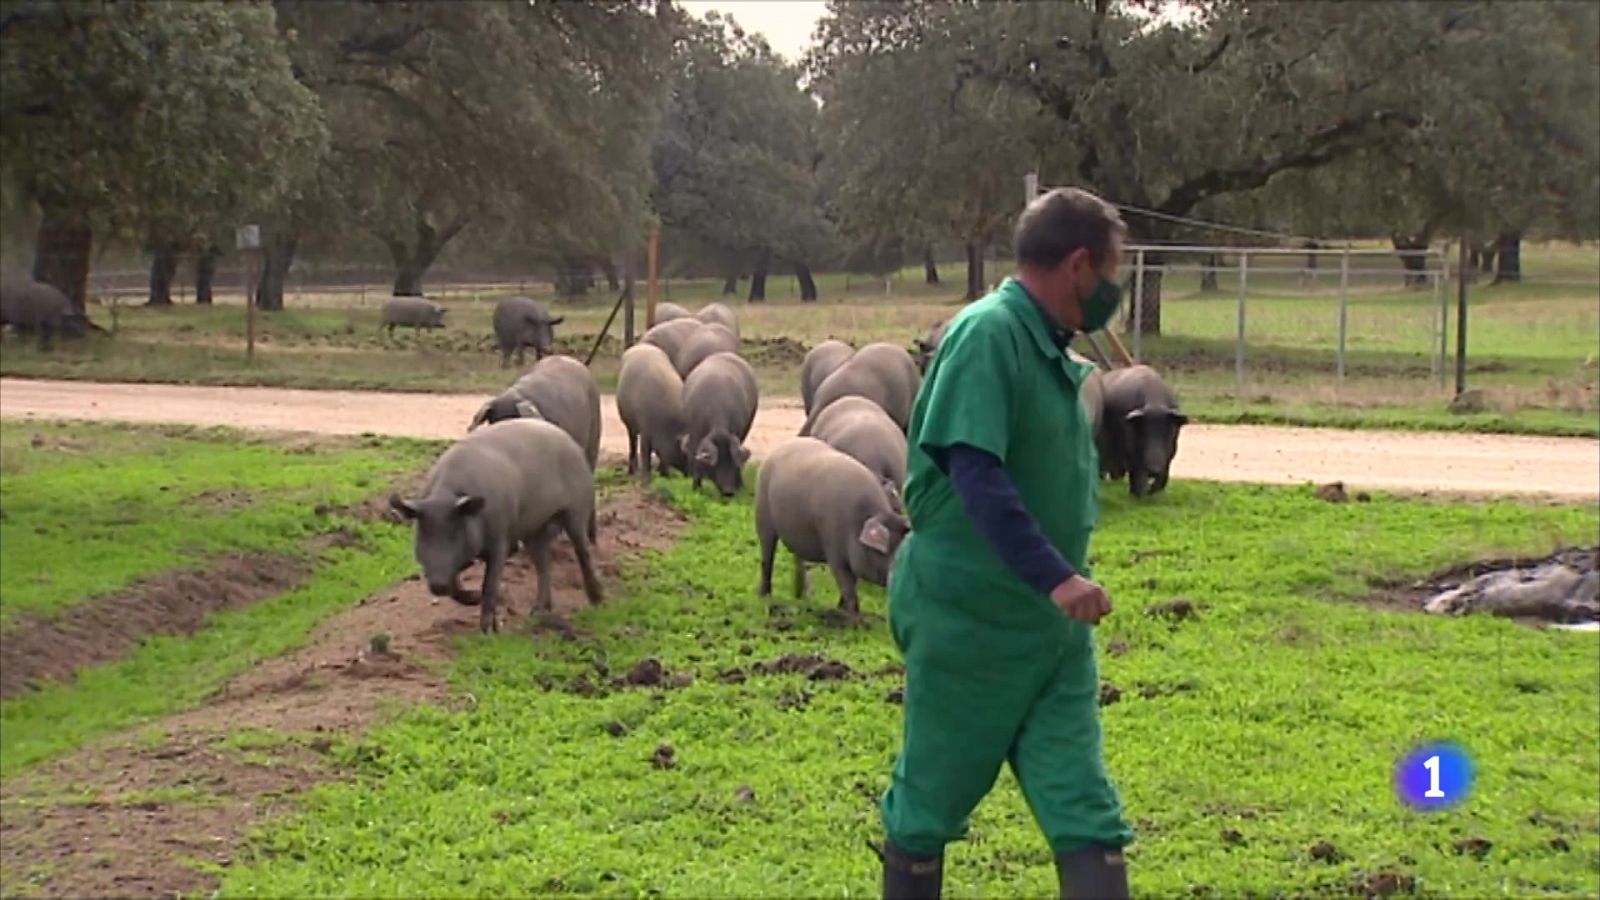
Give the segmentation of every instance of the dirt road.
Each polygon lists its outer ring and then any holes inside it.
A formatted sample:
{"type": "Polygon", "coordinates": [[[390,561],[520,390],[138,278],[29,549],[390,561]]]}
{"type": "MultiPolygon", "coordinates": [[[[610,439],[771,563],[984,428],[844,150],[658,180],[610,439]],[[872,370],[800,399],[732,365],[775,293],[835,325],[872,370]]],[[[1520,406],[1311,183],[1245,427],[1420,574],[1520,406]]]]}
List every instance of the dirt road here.
{"type": "MultiPolygon", "coordinates": [[[[1344,481],[1348,486],[1390,490],[1543,494],[1568,498],[1600,498],[1600,442],[1584,439],[1438,433],[1386,432],[1195,424],[1185,429],[1173,476],[1179,479],[1289,483],[1344,481]]],[[[0,379],[0,416],[11,418],[97,419],[344,434],[368,433],[431,438],[458,438],[485,397],[477,395],[412,394],[47,381],[0,379]]],[[[748,444],[757,458],[797,432],[803,417],[797,398],[766,399],[748,444]]],[[[604,452],[626,453],[625,433],[610,397],[604,398],[604,452]]]]}

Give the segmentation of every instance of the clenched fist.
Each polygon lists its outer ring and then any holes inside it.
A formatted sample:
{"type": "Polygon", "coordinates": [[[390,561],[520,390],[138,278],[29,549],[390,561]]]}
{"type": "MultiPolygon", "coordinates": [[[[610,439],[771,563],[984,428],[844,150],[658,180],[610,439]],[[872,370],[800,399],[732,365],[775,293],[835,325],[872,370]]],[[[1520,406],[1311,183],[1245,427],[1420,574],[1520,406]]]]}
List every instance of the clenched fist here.
{"type": "Polygon", "coordinates": [[[1100,619],[1111,611],[1109,596],[1101,586],[1081,576],[1074,575],[1053,589],[1050,598],[1066,617],[1096,625],[1100,619]]]}

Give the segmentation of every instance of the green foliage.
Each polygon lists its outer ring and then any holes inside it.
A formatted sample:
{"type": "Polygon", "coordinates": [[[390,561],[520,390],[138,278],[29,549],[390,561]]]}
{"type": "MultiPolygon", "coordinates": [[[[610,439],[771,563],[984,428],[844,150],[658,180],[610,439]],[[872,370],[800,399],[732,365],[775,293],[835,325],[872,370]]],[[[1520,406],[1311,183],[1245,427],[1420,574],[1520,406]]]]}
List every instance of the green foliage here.
{"type": "MultiPolygon", "coordinates": [[[[823,100],[842,215],[853,235],[982,234],[1018,207],[1021,175],[1037,165],[1045,184],[1082,184],[1116,201],[1178,215],[1198,211],[1304,230],[1359,224],[1382,233],[1412,233],[1425,222],[1506,230],[1537,221],[1564,221],[1563,233],[1593,233],[1597,160],[1596,14],[1592,4],[1513,5],[1480,2],[1266,3],[1221,1],[1185,4],[1186,17],[1151,17],[1158,3],[831,3],[808,67],[823,100]],[[1283,188],[1245,200],[1277,180],[1283,188]]],[[[1160,220],[1129,215],[1138,237],[1197,237],[1160,220]]]]}
{"type": "Polygon", "coordinates": [[[86,3],[63,0],[19,0],[6,3],[0,46],[0,164],[30,198],[48,206],[83,212],[132,234],[162,233],[174,239],[236,220],[241,215],[279,201],[312,172],[328,140],[316,97],[293,78],[270,5],[258,3],[86,3]]]}
{"type": "Polygon", "coordinates": [[[649,174],[647,153],[661,99],[667,30],[646,2],[414,4],[278,0],[284,24],[294,32],[295,60],[328,109],[333,135],[334,184],[345,217],[381,240],[398,265],[426,269],[441,248],[471,223],[514,235],[520,240],[564,241],[596,250],[632,245],[640,238],[649,174]]]}
{"type": "Polygon", "coordinates": [[[799,69],[784,62],[758,37],[745,34],[732,19],[710,13],[704,21],[676,13],[671,97],[653,147],[654,202],[673,261],[683,269],[715,272],[738,271],[764,250],[797,264],[826,264],[833,248],[832,226],[822,215],[815,172],[817,107],[799,86],[799,69]]]}
{"type": "MultiPolygon", "coordinates": [[[[1195,483],[1141,505],[1111,496],[1093,555],[1117,607],[1099,631],[1103,677],[1122,689],[1122,701],[1104,709],[1107,755],[1138,836],[1130,854],[1133,888],[1141,895],[1347,892],[1364,873],[1387,869],[1415,876],[1426,893],[1593,892],[1600,843],[1593,811],[1600,671],[1584,639],[1481,618],[1443,621],[1415,613],[1381,612],[1353,602],[1370,578],[1412,575],[1482,552],[1547,550],[1560,541],[1590,539],[1599,522],[1593,509],[1447,505],[1387,498],[1335,507],[1309,491],[1195,483]],[[1464,740],[1485,776],[1462,810],[1432,817],[1407,812],[1391,795],[1389,765],[1416,741],[1441,734],[1464,740]],[[1146,606],[1181,595],[1200,603],[1198,617],[1179,624],[1145,614],[1146,606]],[[1451,843],[1469,834],[1494,842],[1487,864],[1454,852],[1451,843]],[[1309,860],[1311,847],[1329,840],[1345,858],[1328,864],[1309,860]],[[1564,834],[1570,853],[1547,845],[1564,834]]],[[[849,630],[824,622],[836,596],[830,579],[814,571],[812,597],[795,602],[782,588],[773,612],[753,595],[758,560],[747,497],[726,504],[669,481],[663,485],[696,523],[671,552],[642,561],[628,595],[577,614],[578,641],[519,633],[463,640],[455,682],[476,701],[465,713],[425,707],[341,750],[357,779],[317,790],[302,815],[268,825],[256,839],[257,855],[224,872],[221,896],[591,893],[685,896],[874,895],[878,864],[863,842],[880,836],[873,802],[885,786],[900,740],[900,713],[885,698],[900,682],[878,590],[863,598],[873,626],[849,630]],[[844,682],[759,672],[754,664],[810,652],[846,663],[855,673],[844,682]],[[605,687],[647,656],[695,680],[683,688],[605,687]],[[592,697],[575,690],[581,678],[600,688],[592,697]]],[[[950,849],[948,895],[1053,895],[1055,878],[1027,808],[1008,774],[976,814],[971,839],[950,849]]]]}

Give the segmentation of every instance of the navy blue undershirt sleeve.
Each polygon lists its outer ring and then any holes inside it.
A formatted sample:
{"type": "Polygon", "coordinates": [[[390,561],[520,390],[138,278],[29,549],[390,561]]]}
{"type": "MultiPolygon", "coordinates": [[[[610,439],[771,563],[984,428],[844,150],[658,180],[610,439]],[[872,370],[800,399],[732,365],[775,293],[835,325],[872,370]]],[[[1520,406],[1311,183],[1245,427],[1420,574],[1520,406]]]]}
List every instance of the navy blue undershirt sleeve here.
{"type": "Polygon", "coordinates": [[[1045,595],[1077,572],[1044,535],[1036,519],[1026,508],[1012,480],[998,457],[967,444],[956,444],[943,453],[940,460],[966,512],[978,531],[1007,567],[1036,591],[1045,595]]]}

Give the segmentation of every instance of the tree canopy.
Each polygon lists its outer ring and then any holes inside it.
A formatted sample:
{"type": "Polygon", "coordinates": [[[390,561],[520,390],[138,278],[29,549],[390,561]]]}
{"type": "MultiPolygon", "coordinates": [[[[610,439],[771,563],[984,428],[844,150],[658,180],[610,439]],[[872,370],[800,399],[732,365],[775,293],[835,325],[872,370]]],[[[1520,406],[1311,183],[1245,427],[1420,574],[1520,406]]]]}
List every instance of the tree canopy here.
{"type": "Polygon", "coordinates": [[[316,97],[293,77],[269,5],[256,4],[68,2],[64,0],[23,0],[7,3],[0,15],[0,159],[6,177],[43,210],[33,275],[64,290],[81,311],[93,229],[116,229],[135,235],[199,232],[276,202],[312,171],[326,146],[326,133],[316,97]]]}

